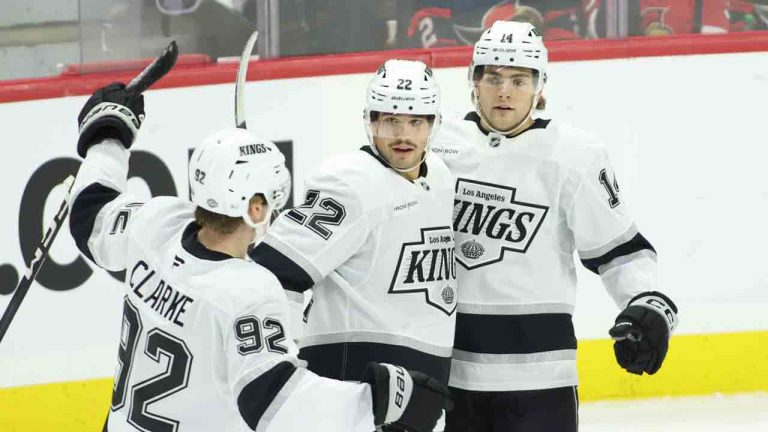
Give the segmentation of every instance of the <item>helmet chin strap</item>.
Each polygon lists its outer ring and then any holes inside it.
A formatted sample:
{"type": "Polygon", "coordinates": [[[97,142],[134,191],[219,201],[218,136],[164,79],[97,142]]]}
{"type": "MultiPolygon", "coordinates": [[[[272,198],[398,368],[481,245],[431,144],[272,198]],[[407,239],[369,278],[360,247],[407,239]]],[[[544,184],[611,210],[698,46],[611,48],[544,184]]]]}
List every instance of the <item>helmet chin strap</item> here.
{"type": "Polygon", "coordinates": [[[534,94],[531,106],[526,116],[517,124],[513,127],[505,131],[496,129],[485,115],[480,105],[475,89],[473,89],[475,106],[476,111],[486,125],[491,131],[504,136],[514,135],[522,129],[528,119],[531,118],[540,97],[540,91],[534,94]]]}

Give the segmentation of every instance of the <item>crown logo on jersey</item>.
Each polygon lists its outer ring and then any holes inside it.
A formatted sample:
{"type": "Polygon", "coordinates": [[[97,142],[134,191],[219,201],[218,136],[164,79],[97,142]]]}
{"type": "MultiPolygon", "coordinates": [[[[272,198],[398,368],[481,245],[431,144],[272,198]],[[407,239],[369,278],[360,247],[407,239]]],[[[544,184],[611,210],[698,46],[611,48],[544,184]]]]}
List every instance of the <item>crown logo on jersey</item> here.
{"type": "Polygon", "coordinates": [[[532,243],[548,212],[548,207],[515,200],[516,188],[464,179],[459,178],[456,185],[456,197],[454,201],[454,210],[453,227],[460,253],[455,256],[460,265],[468,269],[473,269],[503,260],[505,252],[525,253],[532,243]]]}
{"type": "Polygon", "coordinates": [[[473,239],[465,241],[461,244],[460,249],[464,257],[471,259],[477,259],[481,257],[484,253],[485,249],[482,244],[473,239]]]}
{"type": "Polygon", "coordinates": [[[421,228],[420,240],[403,244],[397,266],[394,273],[388,294],[405,294],[414,296],[414,301],[419,298],[425,299],[428,304],[449,315],[455,311],[456,307],[454,287],[456,283],[456,270],[453,234],[450,227],[421,228]]]}
{"type": "Polygon", "coordinates": [[[441,291],[441,296],[444,302],[449,305],[454,303],[455,298],[455,294],[453,288],[449,285],[448,285],[441,291]]]}

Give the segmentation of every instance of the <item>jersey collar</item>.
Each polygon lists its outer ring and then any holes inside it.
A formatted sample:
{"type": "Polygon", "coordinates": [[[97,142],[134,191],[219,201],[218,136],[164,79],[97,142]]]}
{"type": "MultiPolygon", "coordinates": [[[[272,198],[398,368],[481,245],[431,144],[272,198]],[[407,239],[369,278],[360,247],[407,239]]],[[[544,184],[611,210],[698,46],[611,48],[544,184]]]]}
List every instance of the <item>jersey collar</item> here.
{"type": "MultiPolygon", "coordinates": [[[[513,138],[521,135],[530,130],[537,129],[545,129],[551,121],[551,119],[544,119],[536,118],[531,126],[518,134],[512,137],[506,137],[509,138],[513,138]]],[[[474,111],[470,111],[464,118],[464,120],[471,121],[475,123],[480,131],[485,135],[489,135],[489,131],[485,130],[482,126],[480,116],[474,111]]]]}
{"type": "MultiPolygon", "coordinates": [[[[369,145],[365,145],[360,148],[360,150],[368,154],[376,159],[380,163],[387,168],[391,168],[389,164],[380,156],[373,152],[369,145]]],[[[419,169],[419,173],[418,177],[426,177],[428,172],[426,161],[423,161],[419,169]]]]}
{"type": "Polygon", "coordinates": [[[182,236],[182,247],[189,253],[197,258],[212,261],[222,261],[233,257],[221,252],[208,249],[197,239],[197,234],[202,226],[193,221],[187,225],[182,236]]]}

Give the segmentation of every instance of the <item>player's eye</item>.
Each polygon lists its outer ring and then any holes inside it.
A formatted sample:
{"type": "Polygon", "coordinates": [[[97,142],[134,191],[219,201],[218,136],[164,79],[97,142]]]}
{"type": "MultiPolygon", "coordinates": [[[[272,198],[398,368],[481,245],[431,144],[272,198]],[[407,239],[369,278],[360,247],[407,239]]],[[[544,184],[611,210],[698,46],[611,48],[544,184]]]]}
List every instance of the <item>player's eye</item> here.
{"type": "Polygon", "coordinates": [[[488,84],[490,84],[494,86],[498,86],[501,85],[502,80],[501,79],[499,76],[495,75],[489,75],[491,76],[487,76],[487,80],[488,84]]]}
{"type": "Polygon", "coordinates": [[[423,124],[423,120],[421,119],[412,119],[410,123],[412,127],[419,127],[423,124]]]}

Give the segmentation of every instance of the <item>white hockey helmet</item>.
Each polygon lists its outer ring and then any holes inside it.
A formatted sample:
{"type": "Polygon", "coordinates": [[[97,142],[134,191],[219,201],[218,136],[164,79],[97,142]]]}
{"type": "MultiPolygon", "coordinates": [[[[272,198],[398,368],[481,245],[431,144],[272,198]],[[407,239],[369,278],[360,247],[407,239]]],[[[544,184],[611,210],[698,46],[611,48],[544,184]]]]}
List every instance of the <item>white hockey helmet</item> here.
{"type": "Polygon", "coordinates": [[[272,142],[257,139],[244,129],[227,129],[213,134],[194,150],[189,164],[189,179],[192,202],[211,212],[232,217],[242,217],[247,224],[255,228],[267,228],[261,224],[253,222],[248,214],[250,199],[257,194],[262,194],[266,199],[269,212],[283,209],[290,195],[291,187],[291,176],[285,165],[285,157],[272,142]]]}
{"type": "Polygon", "coordinates": [[[473,86],[484,66],[519,67],[535,70],[538,76],[536,89],[537,93],[542,89],[546,81],[548,61],[548,52],[543,42],[541,35],[533,25],[527,22],[511,21],[497,21],[484,32],[474,46],[472,62],[469,69],[469,82],[473,86]]]}
{"type": "Polygon", "coordinates": [[[540,98],[542,89],[547,80],[548,52],[543,42],[541,35],[533,25],[527,22],[511,21],[495,21],[481,36],[474,46],[472,63],[469,68],[468,75],[469,84],[472,90],[475,107],[479,116],[484,119],[493,132],[504,135],[514,134],[525,125],[525,119],[531,118],[540,98]],[[520,123],[508,130],[497,130],[487,120],[480,106],[476,91],[476,83],[482,78],[485,66],[512,67],[528,68],[535,71],[535,87],[531,107],[527,115],[520,123]]]}
{"type": "MultiPolygon", "coordinates": [[[[434,118],[424,155],[420,164],[426,156],[432,140],[436,134],[441,120],[440,111],[440,92],[431,70],[427,65],[420,61],[401,60],[393,59],[385,62],[378,70],[367,86],[364,116],[370,146],[374,152],[378,154],[373,138],[372,119],[371,113],[403,114],[431,116],[434,118]]],[[[414,167],[404,170],[394,168],[399,171],[408,171],[414,167]]]]}

